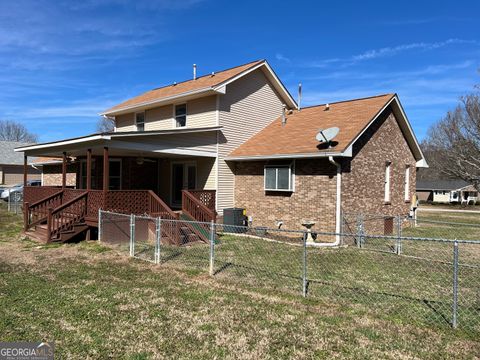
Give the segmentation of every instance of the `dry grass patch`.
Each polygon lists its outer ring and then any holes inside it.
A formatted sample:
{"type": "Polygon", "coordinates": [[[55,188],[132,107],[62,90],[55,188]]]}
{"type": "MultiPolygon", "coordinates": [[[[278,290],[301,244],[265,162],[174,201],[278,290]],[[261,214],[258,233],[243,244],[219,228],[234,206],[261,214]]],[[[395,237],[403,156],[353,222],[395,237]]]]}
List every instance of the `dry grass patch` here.
{"type": "MultiPolygon", "coordinates": [[[[3,340],[55,340],[58,357],[72,359],[99,358],[148,359],[201,359],[224,358],[228,359],[337,358],[383,358],[387,359],[410,358],[474,358],[480,356],[480,343],[478,339],[446,328],[418,326],[383,317],[365,310],[364,303],[349,304],[310,298],[304,299],[297,294],[264,288],[255,284],[211,279],[202,272],[194,272],[166,264],[157,266],[138,260],[132,260],[114,251],[100,248],[93,242],[55,247],[36,246],[18,236],[6,237],[0,228],[0,332],[3,340]]],[[[4,219],[0,211],[0,227],[19,219],[4,219]]]]}

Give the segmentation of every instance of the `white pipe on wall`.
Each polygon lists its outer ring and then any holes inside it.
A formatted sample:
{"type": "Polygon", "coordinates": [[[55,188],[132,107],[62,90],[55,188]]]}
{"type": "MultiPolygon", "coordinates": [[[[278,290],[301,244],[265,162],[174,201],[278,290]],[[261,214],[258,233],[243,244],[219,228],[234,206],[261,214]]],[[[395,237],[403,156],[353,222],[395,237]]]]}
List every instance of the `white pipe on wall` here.
{"type": "Polygon", "coordinates": [[[331,164],[335,165],[337,170],[336,173],[336,219],[335,234],[336,232],[335,238],[335,242],[331,243],[315,243],[309,244],[309,246],[324,247],[334,247],[340,245],[341,237],[340,233],[341,231],[341,183],[342,178],[341,175],[342,173],[341,164],[334,160],[333,156],[329,156],[328,159],[331,164]]]}

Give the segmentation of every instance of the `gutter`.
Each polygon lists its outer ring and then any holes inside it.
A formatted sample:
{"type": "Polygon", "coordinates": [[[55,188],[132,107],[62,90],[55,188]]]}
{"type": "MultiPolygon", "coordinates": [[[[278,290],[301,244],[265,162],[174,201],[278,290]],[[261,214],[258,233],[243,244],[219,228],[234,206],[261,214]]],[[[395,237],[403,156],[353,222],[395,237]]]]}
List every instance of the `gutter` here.
{"type": "Polygon", "coordinates": [[[321,152],[317,153],[305,153],[291,154],[265,155],[241,156],[228,156],[223,160],[230,161],[248,161],[267,160],[284,159],[321,158],[333,158],[333,156],[338,157],[351,157],[351,154],[344,152],[321,152]]]}
{"type": "Polygon", "coordinates": [[[329,156],[328,160],[331,164],[335,165],[337,170],[336,175],[336,215],[335,238],[335,242],[331,243],[317,243],[309,244],[309,246],[322,247],[336,247],[340,245],[341,239],[341,182],[342,178],[341,175],[342,173],[341,164],[334,160],[333,156],[329,156]]]}

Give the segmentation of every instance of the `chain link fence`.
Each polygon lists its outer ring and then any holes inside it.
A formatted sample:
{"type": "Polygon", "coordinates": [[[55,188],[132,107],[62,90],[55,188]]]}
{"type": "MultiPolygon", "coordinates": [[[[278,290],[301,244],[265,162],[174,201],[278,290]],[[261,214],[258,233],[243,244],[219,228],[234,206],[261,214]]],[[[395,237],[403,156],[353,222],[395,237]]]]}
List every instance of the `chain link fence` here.
{"type": "Polygon", "coordinates": [[[286,295],[313,297],[329,305],[352,307],[356,311],[395,321],[412,322],[428,325],[452,327],[480,335],[480,241],[468,239],[445,239],[423,236],[413,236],[407,231],[415,226],[410,219],[401,216],[393,217],[393,228],[391,234],[379,233],[377,225],[368,227],[357,217],[352,228],[343,227],[342,233],[315,232],[247,227],[179,220],[168,220],[139,216],[117,214],[100,211],[100,242],[116,247],[134,257],[197,274],[208,274],[217,280],[252,291],[266,291],[272,294],[282,293],[286,295]]]}
{"type": "Polygon", "coordinates": [[[23,192],[17,191],[15,192],[9,192],[6,202],[7,211],[11,213],[17,214],[22,214],[23,198],[23,192]]]}

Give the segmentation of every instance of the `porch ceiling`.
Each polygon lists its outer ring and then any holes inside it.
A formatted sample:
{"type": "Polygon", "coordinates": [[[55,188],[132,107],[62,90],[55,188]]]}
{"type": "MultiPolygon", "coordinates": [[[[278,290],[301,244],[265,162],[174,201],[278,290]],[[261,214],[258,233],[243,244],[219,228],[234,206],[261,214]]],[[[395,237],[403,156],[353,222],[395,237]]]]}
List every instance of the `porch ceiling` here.
{"type": "Polygon", "coordinates": [[[68,156],[76,157],[85,155],[88,149],[92,149],[92,155],[103,155],[103,147],[109,147],[109,156],[133,156],[164,157],[189,157],[193,156],[204,157],[217,157],[216,152],[209,149],[202,149],[202,146],[192,146],[189,141],[183,141],[179,144],[175,137],[180,134],[185,134],[203,132],[218,131],[222,127],[211,127],[200,129],[170,130],[164,131],[112,133],[97,134],[81,137],[17,148],[14,150],[17,152],[23,152],[28,156],[61,157],[65,151],[68,156]]]}

